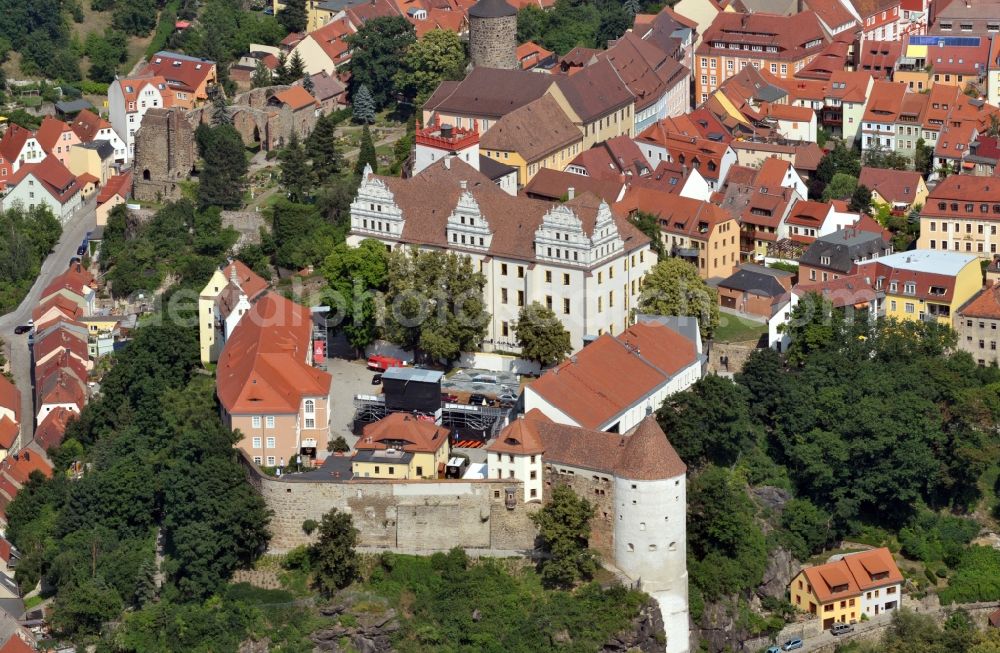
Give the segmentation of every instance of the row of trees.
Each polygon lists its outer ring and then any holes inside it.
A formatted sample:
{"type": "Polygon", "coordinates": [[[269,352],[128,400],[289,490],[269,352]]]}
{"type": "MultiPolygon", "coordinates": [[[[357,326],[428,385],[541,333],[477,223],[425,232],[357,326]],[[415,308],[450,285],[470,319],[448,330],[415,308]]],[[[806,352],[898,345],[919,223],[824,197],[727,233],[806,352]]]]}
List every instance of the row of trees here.
{"type": "Polygon", "coordinates": [[[46,204],[40,203],[29,209],[17,204],[0,213],[0,312],[10,311],[19,304],[30,288],[39,272],[41,264],[54,247],[62,233],[61,224],[46,204]]]}
{"type": "Polygon", "coordinates": [[[211,380],[194,374],[199,362],[196,330],[166,324],[143,327],[127,349],[116,355],[113,367],[102,383],[102,392],[69,427],[64,445],[51,452],[57,472],[50,480],[36,472],[8,508],[8,536],[23,554],[15,579],[25,591],[42,579],[55,595],[52,622],[59,632],[79,642],[99,633],[104,623],[118,618],[124,608],[142,610],[158,597],[161,603],[197,605],[222,588],[233,571],[253,559],[266,546],[269,515],[260,496],[247,483],[232,446],[234,437],[219,419],[211,380]],[[87,459],[89,469],[81,479],[72,482],[61,472],[72,459],[87,459]],[[158,532],[162,537],[163,564],[157,571],[154,554],[158,532]],[[164,581],[160,587],[157,579],[158,570],[164,581]]]}

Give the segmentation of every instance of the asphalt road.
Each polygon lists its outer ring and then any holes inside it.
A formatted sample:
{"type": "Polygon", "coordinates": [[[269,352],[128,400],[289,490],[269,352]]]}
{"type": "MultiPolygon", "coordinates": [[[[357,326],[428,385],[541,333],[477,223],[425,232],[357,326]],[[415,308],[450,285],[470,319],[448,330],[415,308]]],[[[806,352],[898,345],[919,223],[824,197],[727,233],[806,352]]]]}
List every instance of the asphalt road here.
{"type": "Polygon", "coordinates": [[[34,432],[34,412],[31,382],[31,356],[27,341],[27,334],[14,335],[14,327],[27,323],[45,287],[57,276],[65,270],[87,231],[92,230],[96,223],[96,195],[85,202],[64,226],[62,235],[54,250],[42,264],[40,273],[31,289],[19,306],[13,311],[0,316],[0,335],[3,339],[11,370],[15,383],[22,395],[22,424],[21,447],[30,442],[34,432]]]}

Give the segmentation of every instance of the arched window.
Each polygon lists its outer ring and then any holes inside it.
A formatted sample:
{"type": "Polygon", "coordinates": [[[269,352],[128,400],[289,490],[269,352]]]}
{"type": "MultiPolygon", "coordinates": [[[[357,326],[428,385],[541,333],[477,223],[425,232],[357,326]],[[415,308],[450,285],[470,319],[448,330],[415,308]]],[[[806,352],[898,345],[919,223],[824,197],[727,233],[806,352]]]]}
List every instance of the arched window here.
{"type": "Polygon", "coordinates": [[[305,414],[311,414],[315,413],[315,404],[314,400],[309,399],[305,401],[305,414]]]}

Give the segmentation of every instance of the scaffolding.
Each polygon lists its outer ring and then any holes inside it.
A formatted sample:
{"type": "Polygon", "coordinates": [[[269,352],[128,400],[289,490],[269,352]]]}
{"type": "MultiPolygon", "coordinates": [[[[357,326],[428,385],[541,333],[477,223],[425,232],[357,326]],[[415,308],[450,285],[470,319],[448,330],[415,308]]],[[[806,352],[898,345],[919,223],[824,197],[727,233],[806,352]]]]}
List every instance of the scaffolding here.
{"type": "MultiPolygon", "coordinates": [[[[473,437],[478,439],[487,440],[494,438],[506,423],[511,407],[478,406],[453,403],[445,403],[438,410],[427,416],[432,416],[435,422],[450,429],[463,438],[473,437]]],[[[354,399],[354,431],[359,434],[364,425],[379,421],[394,412],[409,412],[390,409],[386,407],[384,395],[356,395],[354,399]]]]}

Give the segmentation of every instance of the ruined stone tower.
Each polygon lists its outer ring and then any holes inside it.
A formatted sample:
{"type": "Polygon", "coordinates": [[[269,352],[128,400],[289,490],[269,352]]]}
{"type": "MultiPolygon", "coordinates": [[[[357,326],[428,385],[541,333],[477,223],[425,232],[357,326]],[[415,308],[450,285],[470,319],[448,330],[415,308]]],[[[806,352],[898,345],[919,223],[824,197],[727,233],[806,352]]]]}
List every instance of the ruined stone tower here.
{"type": "Polygon", "coordinates": [[[194,166],[194,134],[183,110],[178,108],[166,109],[158,108],[148,110],[143,117],[140,128],[135,132],[135,148],[133,164],[133,196],[137,199],[147,201],[164,201],[181,198],[178,182],[188,178],[194,166]]]}
{"type": "Polygon", "coordinates": [[[480,0],[469,11],[469,31],[471,62],[472,67],[481,67],[507,69],[515,69],[519,67],[516,55],[517,39],[517,10],[504,0],[480,0]]]}

